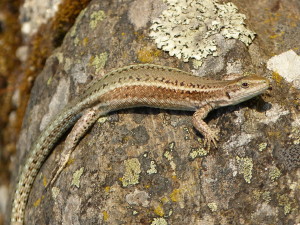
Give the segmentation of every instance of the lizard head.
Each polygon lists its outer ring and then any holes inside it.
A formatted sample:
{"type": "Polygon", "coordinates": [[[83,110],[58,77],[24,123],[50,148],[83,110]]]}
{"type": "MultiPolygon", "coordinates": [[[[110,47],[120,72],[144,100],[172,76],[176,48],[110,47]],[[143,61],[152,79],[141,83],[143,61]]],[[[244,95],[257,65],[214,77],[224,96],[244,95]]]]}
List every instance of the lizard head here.
{"type": "Polygon", "coordinates": [[[264,92],[270,87],[270,83],[269,80],[263,77],[255,75],[247,75],[249,76],[245,76],[237,78],[228,82],[227,87],[225,90],[225,93],[228,99],[227,100],[227,105],[234,105],[252,98],[263,93],[264,92]]]}

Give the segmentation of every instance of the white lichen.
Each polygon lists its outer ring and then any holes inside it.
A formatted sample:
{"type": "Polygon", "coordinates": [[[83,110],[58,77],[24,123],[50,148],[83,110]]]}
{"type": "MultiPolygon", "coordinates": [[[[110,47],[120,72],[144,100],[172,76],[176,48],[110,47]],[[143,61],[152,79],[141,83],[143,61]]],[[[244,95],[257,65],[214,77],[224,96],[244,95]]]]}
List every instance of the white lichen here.
{"type": "Polygon", "coordinates": [[[237,12],[237,7],[232,3],[219,4],[217,0],[188,0],[184,1],[178,0],[165,0],[167,7],[158,18],[153,21],[153,25],[149,28],[151,29],[150,35],[154,40],[158,48],[168,51],[171,56],[175,56],[180,59],[186,62],[190,59],[194,59],[200,61],[210,55],[216,56],[218,47],[215,40],[217,36],[221,34],[226,38],[230,38],[239,39],[247,45],[250,45],[255,36],[255,33],[247,29],[244,24],[245,15],[237,12]]]}

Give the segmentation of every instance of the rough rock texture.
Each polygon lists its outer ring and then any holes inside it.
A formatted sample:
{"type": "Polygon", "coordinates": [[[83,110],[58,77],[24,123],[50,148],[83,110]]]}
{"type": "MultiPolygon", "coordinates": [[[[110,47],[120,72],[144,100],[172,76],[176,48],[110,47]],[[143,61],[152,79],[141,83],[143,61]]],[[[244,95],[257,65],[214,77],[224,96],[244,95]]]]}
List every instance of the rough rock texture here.
{"type": "MultiPolygon", "coordinates": [[[[300,1],[275,0],[233,1],[247,18],[248,26],[257,33],[257,38],[248,49],[241,41],[220,39],[222,48],[218,57],[210,56],[197,71],[191,63],[185,63],[157,49],[155,44],[149,37],[151,21],[166,6],[157,0],[114,1],[108,0],[95,0],[81,13],[72,29],[68,33],[62,44],[47,61],[43,71],[35,81],[20,137],[18,157],[21,165],[30,146],[47,123],[67,102],[78,94],[92,78],[96,79],[112,69],[135,63],[153,63],[175,67],[216,78],[221,78],[225,73],[247,71],[263,75],[271,79],[273,88],[272,92],[239,105],[220,109],[210,113],[208,119],[209,125],[220,129],[220,141],[217,149],[213,148],[209,151],[203,148],[201,137],[191,126],[191,113],[151,109],[140,109],[124,110],[111,114],[97,122],[76,148],[69,163],[53,186],[45,188],[52,176],[58,161],[64,143],[63,139],[48,158],[35,181],[26,210],[26,224],[295,224],[300,223],[299,199],[300,159],[300,124],[299,89],[292,88],[289,83],[281,79],[279,75],[267,70],[265,64],[271,56],[296,47],[298,43],[300,30],[300,1]],[[142,14],[148,18],[146,22],[138,19],[142,14]]],[[[295,53],[300,53],[300,49],[295,49],[295,53]]]]}

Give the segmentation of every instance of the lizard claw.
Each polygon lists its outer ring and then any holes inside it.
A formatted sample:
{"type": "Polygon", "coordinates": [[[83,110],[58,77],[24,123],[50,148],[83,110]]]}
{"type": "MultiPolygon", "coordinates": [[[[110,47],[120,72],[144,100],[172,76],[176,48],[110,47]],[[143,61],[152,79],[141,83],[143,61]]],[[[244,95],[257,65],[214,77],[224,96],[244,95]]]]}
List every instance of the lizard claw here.
{"type": "Polygon", "coordinates": [[[205,134],[204,145],[205,146],[209,147],[207,148],[210,149],[210,145],[212,142],[214,146],[217,147],[217,142],[219,139],[217,133],[219,132],[215,131],[211,131],[211,132],[205,134]]]}

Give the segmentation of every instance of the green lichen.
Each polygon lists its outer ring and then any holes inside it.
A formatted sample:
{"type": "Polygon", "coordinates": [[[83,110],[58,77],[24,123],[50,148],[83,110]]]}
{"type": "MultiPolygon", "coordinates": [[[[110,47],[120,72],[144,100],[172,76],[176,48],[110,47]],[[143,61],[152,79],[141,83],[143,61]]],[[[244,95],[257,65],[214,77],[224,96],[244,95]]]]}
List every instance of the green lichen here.
{"type": "Polygon", "coordinates": [[[192,149],[192,150],[189,155],[190,155],[191,158],[194,159],[197,157],[201,157],[205,156],[210,152],[208,151],[203,148],[199,148],[201,147],[194,149],[192,149]]]}
{"type": "Polygon", "coordinates": [[[64,59],[64,56],[62,52],[57,52],[54,56],[56,57],[59,62],[59,64],[63,63],[64,59]]]}
{"type": "Polygon", "coordinates": [[[84,167],[81,167],[78,171],[77,169],[73,175],[72,183],[70,183],[78,188],[79,188],[80,184],[80,179],[84,171],[84,167]]]}
{"type": "Polygon", "coordinates": [[[293,201],[291,201],[287,195],[288,194],[284,194],[282,195],[278,195],[277,198],[279,205],[280,206],[282,206],[284,211],[285,216],[286,215],[288,214],[292,211],[292,207],[293,201]]]}
{"type": "Polygon", "coordinates": [[[93,29],[97,27],[98,22],[99,22],[104,20],[106,16],[104,11],[100,10],[96,12],[93,12],[90,17],[90,21],[89,25],[90,27],[91,28],[93,29]]]}
{"type": "Polygon", "coordinates": [[[260,143],[259,146],[259,151],[261,152],[266,149],[267,145],[267,143],[263,142],[264,143],[260,143]]]}
{"type": "Polygon", "coordinates": [[[147,171],[148,174],[156,174],[157,172],[155,161],[151,161],[150,164],[150,169],[148,170],[147,171]]]}
{"type": "Polygon", "coordinates": [[[175,142],[171,142],[170,144],[169,142],[169,148],[172,152],[173,151],[175,146],[175,142]]]}
{"type": "Polygon", "coordinates": [[[239,173],[244,175],[244,179],[247,183],[251,183],[252,174],[253,164],[253,160],[250,158],[249,157],[241,158],[237,156],[236,159],[239,166],[239,173]]]}
{"type": "Polygon", "coordinates": [[[167,221],[163,218],[154,218],[154,219],[151,224],[152,225],[168,225],[167,221]]]}
{"type": "Polygon", "coordinates": [[[209,203],[207,204],[209,208],[212,212],[216,212],[218,209],[218,207],[216,203],[212,202],[213,203],[209,203]]]}
{"type": "Polygon", "coordinates": [[[280,177],[281,173],[281,171],[276,167],[274,168],[272,168],[269,173],[269,178],[272,180],[270,181],[275,181],[276,179],[280,177]]]}
{"type": "Polygon", "coordinates": [[[165,151],[164,156],[169,162],[171,167],[174,172],[173,171],[173,175],[175,175],[176,165],[174,161],[171,159],[173,159],[173,155],[172,155],[171,151],[165,151]]]}
{"type": "Polygon", "coordinates": [[[51,85],[53,78],[52,76],[48,78],[50,79],[47,80],[47,86],[51,85]]]}
{"type": "Polygon", "coordinates": [[[265,202],[269,203],[271,200],[271,195],[270,191],[266,191],[262,193],[262,198],[265,202]]]}
{"type": "Polygon", "coordinates": [[[201,60],[197,60],[195,59],[191,62],[193,63],[193,67],[197,69],[202,66],[203,62],[201,60]]]}
{"type": "Polygon", "coordinates": [[[262,194],[262,192],[258,190],[254,190],[252,193],[253,198],[258,201],[260,198],[262,194]]]}
{"type": "Polygon", "coordinates": [[[136,184],[139,182],[139,178],[141,171],[141,165],[138,159],[137,158],[133,158],[124,161],[125,171],[125,172],[121,180],[124,187],[128,187],[127,186],[136,184]]]}
{"type": "Polygon", "coordinates": [[[72,63],[72,59],[70,58],[65,58],[64,66],[64,70],[67,71],[69,71],[71,69],[72,63]]]}
{"type": "Polygon", "coordinates": [[[60,189],[56,187],[54,187],[50,190],[52,191],[52,195],[53,199],[56,199],[60,192],[60,189]]]}
{"type": "Polygon", "coordinates": [[[169,142],[169,150],[166,150],[164,153],[164,157],[168,160],[173,171],[173,175],[176,175],[175,171],[176,169],[176,165],[174,161],[173,160],[174,156],[173,158],[172,151],[174,150],[175,146],[175,142],[171,142],[170,144],[169,142]]]}
{"type": "Polygon", "coordinates": [[[94,68],[95,68],[95,72],[98,73],[103,69],[105,65],[108,58],[108,54],[105,52],[104,52],[100,54],[95,56],[92,60],[92,63],[91,63],[94,68]]]}
{"type": "Polygon", "coordinates": [[[164,154],[164,156],[167,160],[171,161],[173,158],[173,157],[170,151],[166,151],[164,154]]]}
{"type": "Polygon", "coordinates": [[[271,201],[271,195],[269,191],[265,191],[265,192],[258,190],[254,190],[253,193],[253,198],[257,201],[262,200],[268,203],[269,202],[271,201]]]}
{"type": "Polygon", "coordinates": [[[298,127],[293,127],[291,133],[291,138],[295,139],[293,141],[294,146],[295,145],[299,145],[300,143],[300,128],[298,127]]]}
{"type": "Polygon", "coordinates": [[[78,45],[80,41],[78,37],[77,36],[74,40],[74,45],[77,46],[78,46],[78,45]]]}
{"type": "Polygon", "coordinates": [[[183,129],[185,132],[184,140],[190,140],[190,132],[188,128],[187,127],[183,127],[183,129]]]}
{"type": "Polygon", "coordinates": [[[97,122],[99,122],[100,124],[104,124],[107,120],[108,122],[108,116],[103,116],[99,118],[97,122]]]}

